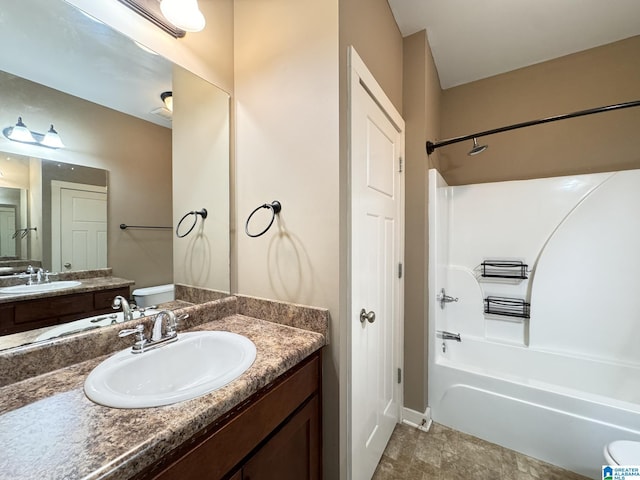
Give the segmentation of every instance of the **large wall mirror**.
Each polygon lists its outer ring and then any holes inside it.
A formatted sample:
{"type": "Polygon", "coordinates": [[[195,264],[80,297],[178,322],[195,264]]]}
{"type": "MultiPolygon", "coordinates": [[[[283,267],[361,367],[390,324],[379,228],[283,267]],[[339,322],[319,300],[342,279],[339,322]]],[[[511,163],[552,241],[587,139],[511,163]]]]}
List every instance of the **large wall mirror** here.
{"type": "MultiPolygon", "coordinates": [[[[229,174],[229,94],[140,45],[61,0],[1,0],[0,37],[4,46],[0,53],[0,130],[16,125],[19,116],[30,131],[44,135],[53,125],[65,147],[56,149],[13,141],[0,133],[0,275],[11,274],[16,262],[39,262],[51,272],[111,266],[114,276],[136,281],[134,288],[178,282],[202,286],[225,292],[229,292],[229,174]],[[219,173],[207,179],[207,191],[216,207],[206,221],[218,230],[204,239],[215,277],[186,270],[181,255],[176,256],[176,242],[184,242],[185,248],[198,248],[198,228],[186,239],[175,238],[176,219],[184,212],[173,212],[174,172],[185,165],[198,177],[197,161],[220,164],[219,173]],[[96,200],[90,203],[106,215],[102,226],[106,251],[95,251],[89,264],[63,250],[71,244],[61,236],[60,221],[66,205],[59,197],[65,188],[87,190],[96,200]],[[173,110],[165,101],[164,92],[172,92],[173,110]],[[131,228],[120,229],[122,223],[131,228]]],[[[211,207],[199,200],[192,208],[211,207]]],[[[186,190],[177,193],[188,199],[192,192],[186,190]]]]}

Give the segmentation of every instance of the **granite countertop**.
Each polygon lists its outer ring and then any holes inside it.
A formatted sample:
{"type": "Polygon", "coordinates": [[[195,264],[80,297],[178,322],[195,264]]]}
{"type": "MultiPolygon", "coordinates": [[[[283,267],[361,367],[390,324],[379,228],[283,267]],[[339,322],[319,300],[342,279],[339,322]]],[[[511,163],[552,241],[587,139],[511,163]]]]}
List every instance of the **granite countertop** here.
{"type": "Polygon", "coordinates": [[[106,277],[82,278],[76,280],[82,283],[79,286],[65,289],[36,293],[20,294],[0,294],[0,304],[44,298],[48,298],[58,296],[96,291],[112,288],[126,287],[134,284],[134,281],[112,276],[106,277]]]}
{"type": "Polygon", "coordinates": [[[0,388],[0,477],[14,479],[125,479],[141,471],[294,366],[325,344],[325,335],[239,314],[234,314],[196,326],[196,330],[225,330],[244,335],[253,341],[257,348],[257,356],[253,365],[240,377],[224,387],[198,398],[168,406],[145,409],[114,409],[94,404],[83,394],[83,383],[87,375],[106,355],[79,363],[0,388]]]}

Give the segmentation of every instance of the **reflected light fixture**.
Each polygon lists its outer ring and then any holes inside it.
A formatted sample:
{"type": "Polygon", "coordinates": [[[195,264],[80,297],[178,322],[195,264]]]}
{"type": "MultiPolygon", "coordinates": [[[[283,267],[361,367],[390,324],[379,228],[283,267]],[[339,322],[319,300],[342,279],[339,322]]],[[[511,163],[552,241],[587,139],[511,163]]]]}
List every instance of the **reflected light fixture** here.
{"type": "Polygon", "coordinates": [[[169,111],[173,112],[173,101],[172,92],[170,91],[166,91],[160,94],[160,96],[165,106],[169,111]]]}
{"type": "Polygon", "coordinates": [[[18,117],[18,121],[14,127],[9,127],[10,129],[6,137],[13,141],[21,142],[26,143],[35,143],[36,141],[32,133],[26,126],[22,121],[22,117],[18,117]]]}
{"type": "Polygon", "coordinates": [[[22,117],[18,117],[18,121],[15,126],[10,126],[3,129],[3,134],[8,140],[31,145],[41,146],[53,149],[59,149],[65,147],[57,132],[54,128],[53,124],[51,124],[50,129],[44,134],[30,131],[22,121],[22,117]]]}
{"type": "Polygon", "coordinates": [[[178,28],[187,32],[197,32],[204,29],[206,22],[204,16],[199,8],[197,0],[162,0],[160,4],[160,10],[166,19],[178,28]]]}
{"type": "Polygon", "coordinates": [[[44,137],[40,142],[41,145],[51,148],[64,148],[64,145],[59,136],[57,132],[54,127],[52,123],[49,130],[45,133],[44,137]]]}

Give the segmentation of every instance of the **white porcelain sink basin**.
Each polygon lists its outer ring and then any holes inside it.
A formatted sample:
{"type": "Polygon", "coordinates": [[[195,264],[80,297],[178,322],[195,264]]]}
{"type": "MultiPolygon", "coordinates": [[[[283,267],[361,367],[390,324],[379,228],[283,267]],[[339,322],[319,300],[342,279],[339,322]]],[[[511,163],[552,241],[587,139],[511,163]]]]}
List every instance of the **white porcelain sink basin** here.
{"type": "Polygon", "coordinates": [[[161,406],[195,398],[226,385],[244,373],[254,362],[256,355],[256,348],[252,341],[245,337],[234,333],[221,331],[200,331],[179,334],[177,341],[143,353],[133,354],[130,348],[119,352],[99,364],[88,376],[84,385],[85,393],[89,399],[99,404],[116,408],[143,408],[161,406]]]}
{"type": "Polygon", "coordinates": [[[81,282],[77,281],[53,281],[55,282],[27,285],[19,285],[1,288],[0,293],[7,294],[23,294],[40,293],[66,289],[76,287],[81,285],[81,282]]]}
{"type": "MultiPolygon", "coordinates": [[[[103,314],[85,318],[55,326],[41,333],[34,341],[41,341],[71,334],[117,323],[122,323],[124,320],[124,315],[122,311],[118,311],[110,314],[103,314]]],[[[145,316],[155,315],[159,311],[146,309],[145,316]]],[[[138,311],[134,309],[133,314],[133,319],[138,319],[143,315],[138,311]]]]}

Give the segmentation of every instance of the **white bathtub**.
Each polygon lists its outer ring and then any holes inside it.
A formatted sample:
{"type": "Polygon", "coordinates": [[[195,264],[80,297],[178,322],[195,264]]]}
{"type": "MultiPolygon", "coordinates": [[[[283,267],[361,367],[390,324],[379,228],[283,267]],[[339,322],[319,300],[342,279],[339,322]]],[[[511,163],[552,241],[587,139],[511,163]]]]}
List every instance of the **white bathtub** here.
{"type": "Polygon", "coordinates": [[[442,339],[436,339],[429,376],[429,395],[433,420],[456,429],[595,479],[601,479],[601,467],[604,462],[602,451],[604,445],[614,440],[626,439],[640,441],[640,368],[632,366],[502,344],[463,336],[461,343],[446,341],[447,353],[441,351],[442,339]]]}

